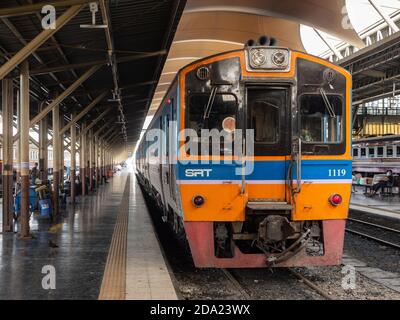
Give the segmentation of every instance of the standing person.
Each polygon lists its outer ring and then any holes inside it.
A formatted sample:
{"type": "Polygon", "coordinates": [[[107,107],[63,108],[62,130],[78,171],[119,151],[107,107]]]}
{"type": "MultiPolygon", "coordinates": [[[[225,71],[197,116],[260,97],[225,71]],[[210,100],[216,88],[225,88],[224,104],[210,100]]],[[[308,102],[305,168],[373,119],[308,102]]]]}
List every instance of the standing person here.
{"type": "Polygon", "coordinates": [[[31,171],[31,184],[33,184],[34,185],[36,180],[38,177],[38,163],[35,163],[34,166],[31,171]]]}

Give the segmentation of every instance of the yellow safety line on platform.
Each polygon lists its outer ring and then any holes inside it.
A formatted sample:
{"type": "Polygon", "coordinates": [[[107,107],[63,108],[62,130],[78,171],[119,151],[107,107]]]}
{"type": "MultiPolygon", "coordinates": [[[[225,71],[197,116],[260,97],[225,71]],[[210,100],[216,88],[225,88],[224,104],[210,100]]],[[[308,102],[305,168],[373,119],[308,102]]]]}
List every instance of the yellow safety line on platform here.
{"type": "Polygon", "coordinates": [[[130,174],[127,178],[125,187],[116,223],[114,230],[106,264],[99,296],[98,300],[125,300],[126,278],[126,268],[127,246],[128,217],[129,213],[130,178],[130,174]]]}

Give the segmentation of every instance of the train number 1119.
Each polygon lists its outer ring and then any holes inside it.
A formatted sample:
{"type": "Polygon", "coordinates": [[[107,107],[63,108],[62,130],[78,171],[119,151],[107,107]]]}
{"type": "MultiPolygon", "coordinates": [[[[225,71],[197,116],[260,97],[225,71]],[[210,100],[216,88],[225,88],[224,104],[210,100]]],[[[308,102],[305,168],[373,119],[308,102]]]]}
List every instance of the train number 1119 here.
{"type": "Polygon", "coordinates": [[[329,169],[329,177],[341,177],[345,176],[347,172],[346,169],[329,169]]]}

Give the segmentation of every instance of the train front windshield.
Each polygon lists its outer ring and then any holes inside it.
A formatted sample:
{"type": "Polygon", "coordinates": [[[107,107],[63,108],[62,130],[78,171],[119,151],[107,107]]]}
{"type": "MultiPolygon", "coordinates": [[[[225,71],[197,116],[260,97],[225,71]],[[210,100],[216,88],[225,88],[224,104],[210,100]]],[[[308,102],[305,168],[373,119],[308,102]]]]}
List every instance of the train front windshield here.
{"type": "MultiPolygon", "coordinates": [[[[235,95],[228,93],[216,93],[217,89],[213,89],[210,93],[198,93],[192,94],[189,98],[187,122],[186,128],[194,130],[198,136],[192,138],[193,141],[197,140],[198,144],[198,148],[197,152],[201,152],[202,155],[216,154],[229,155],[233,153],[233,134],[237,126],[238,101],[235,95]]],[[[187,150],[188,154],[193,154],[193,150],[187,150]]]]}
{"type": "Polygon", "coordinates": [[[189,103],[189,110],[188,128],[193,129],[200,135],[202,129],[206,129],[210,130],[215,129],[221,131],[224,119],[228,117],[232,118],[236,121],[238,107],[236,98],[234,95],[225,93],[216,93],[213,97],[213,93],[208,94],[194,94],[190,96],[189,103]]]}

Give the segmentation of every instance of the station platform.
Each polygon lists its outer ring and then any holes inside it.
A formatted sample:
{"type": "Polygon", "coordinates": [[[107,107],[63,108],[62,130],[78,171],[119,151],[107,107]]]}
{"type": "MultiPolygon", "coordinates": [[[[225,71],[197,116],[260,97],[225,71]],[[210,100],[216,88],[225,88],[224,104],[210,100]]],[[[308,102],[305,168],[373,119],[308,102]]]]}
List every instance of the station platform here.
{"type": "Polygon", "coordinates": [[[365,195],[362,188],[356,188],[355,192],[352,193],[351,197],[350,206],[350,210],[351,210],[384,216],[396,219],[400,219],[400,196],[398,195],[382,196],[378,194],[372,197],[369,197],[365,195]]]}
{"type": "Polygon", "coordinates": [[[33,238],[29,240],[19,240],[16,233],[0,234],[0,299],[101,299],[105,300],[144,299],[177,299],[176,293],[151,222],[149,214],[139,187],[133,173],[124,171],[115,175],[107,184],[100,186],[97,192],[85,197],[78,197],[75,205],[68,204],[61,210],[62,218],[58,225],[52,226],[48,219],[31,218],[31,231],[33,238]],[[50,284],[49,276],[53,267],[55,275],[54,282],[55,288],[43,288],[43,284],[50,284]]]}

